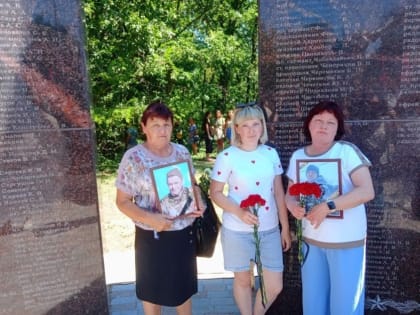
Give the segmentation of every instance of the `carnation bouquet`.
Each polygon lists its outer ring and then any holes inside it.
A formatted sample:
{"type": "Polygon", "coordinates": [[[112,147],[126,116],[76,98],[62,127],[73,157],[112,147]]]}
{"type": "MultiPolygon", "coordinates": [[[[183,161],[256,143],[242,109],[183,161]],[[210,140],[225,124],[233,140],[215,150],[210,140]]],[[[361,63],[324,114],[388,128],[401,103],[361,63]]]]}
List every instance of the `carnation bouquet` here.
{"type": "MultiPolygon", "coordinates": [[[[258,225],[255,224],[253,233],[256,246],[255,262],[257,267],[257,271],[259,278],[260,287],[262,302],[264,309],[267,302],[267,297],[265,289],[264,282],[262,267],[260,249],[260,238],[258,232],[258,225]]],[[[265,205],[266,201],[258,194],[251,194],[245,199],[240,202],[240,207],[251,211],[254,215],[258,216],[258,211],[260,207],[265,205]]]]}
{"type": "MultiPolygon", "coordinates": [[[[309,211],[313,206],[319,203],[322,192],[320,185],[316,183],[304,182],[300,183],[296,183],[289,187],[289,194],[292,196],[299,196],[299,203],[301,207],[305,208],[305,213],[309,211]]],[[[306,254],[304,258],[302,251],[302,221],[297,219],[296,220],[296,233],[298,244],[298,258],[299,262],[303,265],[306,259],[306,254]]]]}

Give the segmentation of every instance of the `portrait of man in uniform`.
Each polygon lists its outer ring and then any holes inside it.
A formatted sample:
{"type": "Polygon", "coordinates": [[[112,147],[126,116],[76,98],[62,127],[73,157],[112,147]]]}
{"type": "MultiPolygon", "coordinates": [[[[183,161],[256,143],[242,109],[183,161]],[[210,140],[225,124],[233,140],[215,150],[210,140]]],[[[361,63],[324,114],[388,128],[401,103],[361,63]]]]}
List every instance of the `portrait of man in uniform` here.
{"type": "Polygon", "coordinates": [[[187,161],[177,163],[153,169],[153,174],[154,184],[159,200],[159,208],[162,213],[172,218],[180,218],[195,210],[196,208],[196,202],[192,186],[191,174],[189,164],[187,161]]]}

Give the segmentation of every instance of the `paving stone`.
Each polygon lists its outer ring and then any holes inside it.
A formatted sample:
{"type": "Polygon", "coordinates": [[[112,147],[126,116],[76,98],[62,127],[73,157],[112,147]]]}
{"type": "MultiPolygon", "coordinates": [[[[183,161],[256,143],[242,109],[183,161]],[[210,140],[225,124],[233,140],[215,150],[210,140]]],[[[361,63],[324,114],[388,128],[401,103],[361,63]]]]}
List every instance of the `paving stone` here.
{"type": "MultiPolygon", "coordinates": [[[[193,315],[240,315],[233,298],[232,287],[232,278],[219,278],[217,279],[199,279],[197,294],[193,296],[193,315]]],[[[120,284],[113,284],[108,286],[108,295],[110,315],[144,315],[141,303],[135,296],[135,287],[134,283],[124,283],[120,284]]],[[[175,308],[167,307],[162,308],[162,315],[176,315],[175,308]]]]}

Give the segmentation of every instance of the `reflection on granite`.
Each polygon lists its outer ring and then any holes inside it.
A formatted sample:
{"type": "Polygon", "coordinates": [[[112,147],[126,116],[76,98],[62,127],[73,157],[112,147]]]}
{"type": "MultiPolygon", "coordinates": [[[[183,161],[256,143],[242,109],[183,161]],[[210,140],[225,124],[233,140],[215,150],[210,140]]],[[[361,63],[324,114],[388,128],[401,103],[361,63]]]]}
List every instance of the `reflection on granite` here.
{"type": "Polygon", "coordinates": [[[2,256],[0,267],[2,278],[0,285],[0,314],[10,315],[31,314],[107,314],[107,299],[99,224],[95,168],[93,127],[89,111],[89,96],[80,1],[62,1],[58,4],[53,1],[29,1],[18,0],[13,2],[13,19],[9,5],[0,6],[0,20],[9,22],[2,24],[0,60],[0,176],[1,193],[0,198],[0,244],[2,256]]]}
{"type": "Polygon", "coordinates": [[[92,281],[92,283],[85,287],[78,293],[73,296],[69,296],[67,299],[46,312],[45,315],[62,315],[66,314],[79,315],[89,315],[108,314],[108,309],[106,292],[106,288],[101,278],[92,281]]]}

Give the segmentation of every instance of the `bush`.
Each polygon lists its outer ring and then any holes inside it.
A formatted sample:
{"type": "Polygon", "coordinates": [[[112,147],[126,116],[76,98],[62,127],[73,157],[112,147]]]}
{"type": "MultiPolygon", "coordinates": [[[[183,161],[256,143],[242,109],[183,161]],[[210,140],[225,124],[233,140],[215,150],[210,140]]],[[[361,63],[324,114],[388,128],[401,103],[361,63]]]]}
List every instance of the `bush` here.
{"type": "Polygon", "coordinates": [[[93,115],[96,131],[96,140],[99,166],[101,161],[110,160],[116,160],[120,158],[125,149],[125,140],[127,128],[131,126],[138,128],[140,114],[143,109],[140,105],[130,106],[131,107],[106,109],[102,108],[95,108],[93,115]]]}

